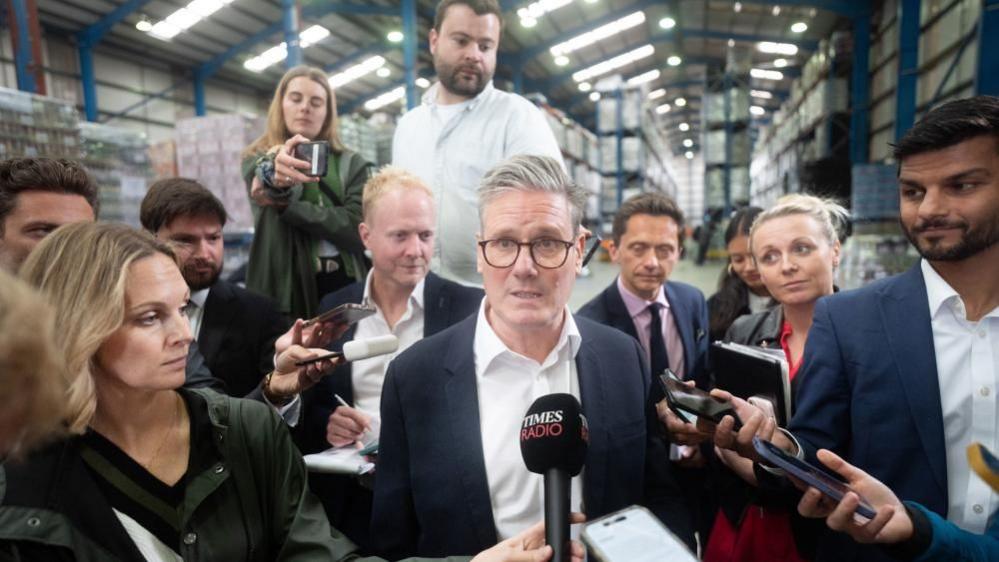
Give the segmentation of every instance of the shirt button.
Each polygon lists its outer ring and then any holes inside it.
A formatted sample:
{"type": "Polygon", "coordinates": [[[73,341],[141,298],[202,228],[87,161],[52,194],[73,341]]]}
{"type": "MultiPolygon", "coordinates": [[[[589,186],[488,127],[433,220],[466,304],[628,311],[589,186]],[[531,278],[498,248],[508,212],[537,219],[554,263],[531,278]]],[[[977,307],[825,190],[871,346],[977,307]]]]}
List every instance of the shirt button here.
{"type": "Polygon", "coordinates": [[[26,522],[29,527],[38,527],[41,523],[41,522],[40,518],[36,517],[29,517],[26,522]]]}
{"type": "Polygon", "coordinates": [[[184,535],[183,540],[184,544],[189,546],[194,544],[197,540],[197,536],[195,532],[190,532],[184,535]]]}
{"type": "Polygon", "coordinates": [[[982,387],[980,390],[980,395],[984,397],[985,397],[989,396],[990,392],[990,388],[986,386],[987,387],[982,387]]]}
{"type": "Polygon", "coordinates": [[[218,464],[215,468],[215,470],[214,470],[216,474],[220,474],[225,470],[223,465],[222,464],[218,464]]]}
{"type": "Polygon", "coordinates": [[[986,337],[986,331],[984,330],[979,330],[978,332],[978,336],[983,339],[986,337]]]}
{"type": "Polygon", "coordinates": [[[982,506],[978,504],[973,505],[973,511],[977,514],[982,514],[984,510],[982,506]]]}

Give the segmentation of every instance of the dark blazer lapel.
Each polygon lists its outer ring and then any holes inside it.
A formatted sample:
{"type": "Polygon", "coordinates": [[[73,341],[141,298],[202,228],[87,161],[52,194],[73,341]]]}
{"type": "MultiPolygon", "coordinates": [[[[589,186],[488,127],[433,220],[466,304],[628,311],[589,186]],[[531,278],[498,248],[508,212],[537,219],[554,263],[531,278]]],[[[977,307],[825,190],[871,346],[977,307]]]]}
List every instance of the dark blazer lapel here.
{"type": "Polygon", "coordinates": [[[603,377],[600,376],[599,358],[585,327],[580,324],[581,345],[576,358],[576,365],[582,409],[589,428],[589,441],[584,472],[583,501],[587,512],[600,513],[604,511],[602,501],[605,495],[603,485],[607,482],[608,460],[606,456],[608,449],[607,443],[611,437],[607,432],[609,425],[607,415],[611,408],[607,403],[603,377]]]}
{"type": "MultiPolygon", "coordinates": [[[[694,344],[694,338],[691,331],[693,327],[691,321],[693,315],[686,302],[679,298],[675,290],[671,284],[667,282],[664,286],[666,293],[666,298],[669,303],[675,326],[680,336],[683,348],[684,360],[684,364],[689,370],[693,365],[695,359],[694,344]]],[[[683,378],[687,378],[686,373],[683,378]]]]}
{"type": "Polygon", "coordinates": [[[213,362],[207,359],[216,357],[226,333],[237,310],[234,293],[224,281],[218,281],[210,287],[205,303],[198,340],[198,344],[210,367],[213,362]]]}
{"type": "Polygon", "coordinates": [[[946,456],[940,392],[931,322],[928,305],[926,287],[919,264],[915,266],[884,288],[880,300],[884,329],[905,396],[909,403],[911,412],[935,479],[945,498],[947,494],[946,456]]]}
{"type": "Polygon", "coordinates": [[[424,337],[437,333],[448,327],[448,307],[449,301],[444,294],[444,285],[439,277],[430,271],[425,278],[424,285],[424,337]]]}
{"type": "Polygon", "coordinates": [[[609,325],[619,330],[623,331],[634,338],[639,339],[632,319],[624,302],[616,280],[602,292],[602,298],[609,325]]]}
{"type": "Polygon", "coordinates": [[[460,328],[455,331],[444,361],[445,375],[444,388],[451,431],[450,435],[455,461],[464,493],[464,504],[468,507],[471,524],[475,531],[477,544],[490,545],[497,541],[495,524],[492,514],[491,501],[486,473],[480,429],[474,351],[473,347],[477,316],[473,315],[459,324],[460,328]]]}

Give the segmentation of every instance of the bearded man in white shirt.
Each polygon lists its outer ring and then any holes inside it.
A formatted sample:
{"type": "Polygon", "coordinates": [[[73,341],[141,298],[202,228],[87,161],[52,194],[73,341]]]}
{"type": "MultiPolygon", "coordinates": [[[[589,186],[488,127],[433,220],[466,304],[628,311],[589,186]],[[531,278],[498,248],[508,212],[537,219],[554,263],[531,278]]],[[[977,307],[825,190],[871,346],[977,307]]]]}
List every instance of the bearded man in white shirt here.
{"type": "MultiPolygon", "coordinates": [[[[773,443],[815,462],[818,449],[829,449],[890,487],[902,500],[915,501],[967,531],[980,534],[985,530],[990,515],[999,507],[999,497],[985,482],[972,477],[965,451],[970,443],[979,442],[993,451],[999,446],[999,179],[999,97],[982,96],[948,102],[928,112],[893,148],[899,167],[900,224],[923,259],[906,273],[818,300],[800,371],[796,411],[787,432],[773,432],[773,443]]],[[[880,562],[894,559],[878,547],[854,543],[847,535],[827,531],[819,540],[817,560],[880,562]]],[[[732,446],[752,458],[750,441],[756,431],[767,437],[774,429],[752,406],[736,400],[745,427],[735,437],[727,420],[719,424],[714,441],[721,446],[732,446]]],[[[813,502],[800,508],[808,516],[826,516],[830,510],[813,502]]]]}
{"type": "Polygon", "coordinates": [[[638,342],[620,331],[573,315],[566,305],[582,261],[584,235],[580,225],[587,193],[569,180],[558,161],[544,156],[515,156],[487,173],[479,190],[478,266],[483,276],[485,295],[477,314],[411,347],[389,365],[381,400],[381,436],[371,531],[380,552],[393,559],[412,555],[467,554],[516,533],[543,515],[542,477],[527,470],[520,453],[519,432],[524,414],[536,398],[553,393],[569,393],[580,399],[589,430],[589,441],[583,473],[572,480],[570,507],[594,518],[638,502],[647,506],[678,535],[692,544],[689,516],[669,466],[663,432],[654,411],[649,370],[638,342]]]}
{"type": "Polygon", "coordinates": [[[433,189],[439,214],[435,258],[432,269],[443,277],[466,284],[481,285],[481,277],[477,274],[474,236],[479,227],[476,209],[476,190],[486,171],[510,157],[519,154],[547,155],[562,162],[560,149],[541,111],[522,96],[494,89],[492,82],[502,28],[502,14],[497,0],[443,0],[437,7],[433,29],[429,30],[429,46],[439,81],[424,94],[421,104],[400,118],[393,140],[393,164],[415,173],[433,189]]]}

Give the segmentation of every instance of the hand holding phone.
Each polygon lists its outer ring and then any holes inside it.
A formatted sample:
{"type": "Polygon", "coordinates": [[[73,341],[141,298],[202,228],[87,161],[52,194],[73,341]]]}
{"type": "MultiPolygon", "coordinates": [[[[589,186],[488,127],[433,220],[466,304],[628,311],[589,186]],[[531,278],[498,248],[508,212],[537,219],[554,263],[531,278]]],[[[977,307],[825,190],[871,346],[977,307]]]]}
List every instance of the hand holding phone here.
{"type": "Polygon", "coordinates": [[[309,168],[301,171],[309,176],[322,178],[327,175],[328,169],[328,157],[330,149],[328,141],[313,141],[311,142],[304,142],[295,146],[294,153],[295,158],[309,163],[309,168]]]}
{"type": "Polygon", "coordinates": [[[696,562],[697,558],[692,554],[684,543],[674,535],[654,516],[645,507],[632,506],[588,523],[584,525],[581,537],[596,559],[601,562],[696,562]]]}
{"type": "Polygon", "coordinates": [[[732,406],[727,402],[717,399],[707,392],[695,387],[689,387],[668,370],[665,374],[658,376],[666,397],[667,404],[672,411],[682,419],[686,418],[685,412],[700,417],[717,424],[727,415],[732,417],[735,422],[733,430],[738,431],[741,427],[741,422],[732,406]]]}

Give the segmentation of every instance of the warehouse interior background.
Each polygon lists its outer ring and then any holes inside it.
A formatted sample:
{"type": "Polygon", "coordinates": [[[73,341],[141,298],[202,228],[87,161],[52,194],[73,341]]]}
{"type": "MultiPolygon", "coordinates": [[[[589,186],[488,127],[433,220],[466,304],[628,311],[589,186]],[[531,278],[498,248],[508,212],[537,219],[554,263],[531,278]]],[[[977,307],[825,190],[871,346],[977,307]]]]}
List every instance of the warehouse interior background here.
{"type": "MultiPolygon", "coordinates": [[[[677,199],[692,227],[710,225],[715,239],[707,258],[720,258],[725,217],[739,205],[769,205],[782,194],[800,191],[835,196],[850,206],[855,221],[838,282],[847,289],[905,269],[916,257],[897,227],[897,189],[890,147],[927,109],[947,100],[979,94],[999,95],[999,0],[805,0],[784,2],[688,0],[501,0],[505,21],[494,82],[497,87],[525,95],[546,113],[573,179],[591,191],[587,222],[601,232],[622,200],[639,191],[660,190],[677,199]]],[[[395,119],[415,103],[435,78],[427,43],[436,1],[192,0],[4,0],[0,6],[0,158],[39,155],[81,158],[99,180],[103,219],[138,224],[138,207],[147,186],[157,178],[176,175],[197,178],[221,197],[232,217],[227,227],[227,270],[245,260],[253,221],[239,171],[240,151],[260,133],[273,90],[285,69],[300,62],[325,69],[335,89],[344,143],[378,164],[388,164],[395,119]]],[[[698,284],[711,293],[717,267],[698,284]]]]}

